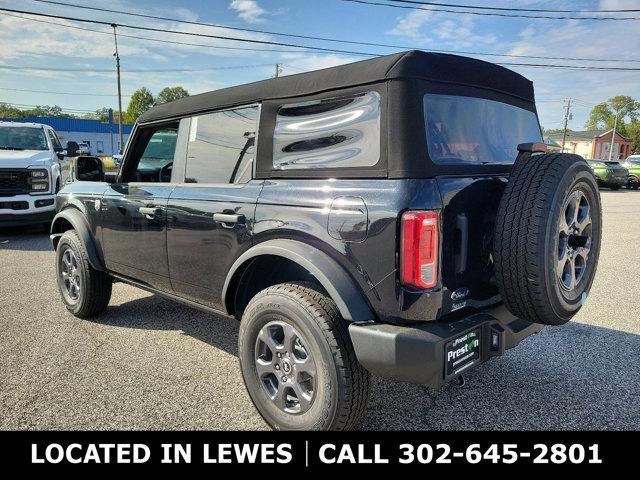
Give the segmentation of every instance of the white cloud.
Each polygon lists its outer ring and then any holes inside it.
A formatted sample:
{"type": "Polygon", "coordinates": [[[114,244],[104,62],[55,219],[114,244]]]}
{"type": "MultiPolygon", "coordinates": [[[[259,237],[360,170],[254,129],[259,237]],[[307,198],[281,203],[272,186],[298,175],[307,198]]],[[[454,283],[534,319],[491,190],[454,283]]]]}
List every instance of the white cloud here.
{"type": "Polygon", "coordinates": [[[293,74],[332,67],[360,60],[363,58],[357,58],[333,54],[329,55],[318,55],[299,53],[281,54],[283,66],[283,75],[293,74]]]}
{"type": "Polygon", "coordinates": [[[496,42],[496,35],[492,33],[478,34],[476,25],[472,16],[462,14],[454,16],[438,12],[422,10],[415,10],[398,18],[395,27],[385,33],[408,39],[415,43],[425,46],[433,45],[437,41],[440,48],[467,48],[479,44],[492,44],[496,42]]]}
{"type": "MultiPolygon", "coordinates": [[[[598,22],[568,21],[566,22],[538,22],[523,29],[517,37],[515,42],[507,46],[507,53],[521,55],[604,59],[609,58],[639,60],[640,38],[637,34],[636,22],[598,22]]],[[[637,80],[637,72],[575,71],[509,67],[521,73],[534,82],[537,99],[541,100],[538,106],[542,124],[546,127],[559,127],[562,119],[563,98],[572,97],[575,101],[573,109],[574,117],[569,126],[574,129],[582,129],[592,106],[616,95],[629,95],[635,98],[640,98],[640,84],[637,80]]],[[[565,65],[572,65],[626,67],[640,67],[640,62],[591,62],[587,60],[565,60],[513,58],[505,61],[520,63],[543,63],[565,65]]],[[[609,2],[601,2],[601,8],[628,8],[628,4],[609,2]]]]}
{"type": "Polygon", "coordinates": [[[259,23],[264,21],[263,17],[267,12],[254,0],[233,0],[228,8],[238,12],[238,17],[249,23],[259,23]]]}

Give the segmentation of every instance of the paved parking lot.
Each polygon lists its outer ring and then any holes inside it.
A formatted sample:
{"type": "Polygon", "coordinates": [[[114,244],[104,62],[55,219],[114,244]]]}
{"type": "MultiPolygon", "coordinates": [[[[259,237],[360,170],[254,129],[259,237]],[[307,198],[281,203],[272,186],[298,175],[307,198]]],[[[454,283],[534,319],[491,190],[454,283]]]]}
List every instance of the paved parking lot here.
{"type": "MultiPolygon", "coordinates": [[[[238,323],[179,305],[117,283],[108,312],[93,321],[80,321],[67,313],[59,299],[54,276],[53,256],[47,235],[31,229],[0,230],[0,429],[266,429],[244,390],[236,355],[238,323]]],[[[438,392],[422,387],[374,379],[369,408],[362,429],[640,429],[640,192],[603,190],[604,238],[597,278],[588,303],[572,323],[561,327],[550,327],[501,357],[469,373],[464,388],[448,385],[438,392]]]]}

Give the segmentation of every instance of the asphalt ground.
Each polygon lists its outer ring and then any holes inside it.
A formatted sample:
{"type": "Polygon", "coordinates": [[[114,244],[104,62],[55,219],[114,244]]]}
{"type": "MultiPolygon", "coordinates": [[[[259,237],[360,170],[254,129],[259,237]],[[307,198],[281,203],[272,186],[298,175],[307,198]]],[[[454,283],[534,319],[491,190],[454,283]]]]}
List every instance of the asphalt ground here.
{"type": "MultiPolygon", "coordinates": [[[[75,319],[60,302],[54,275],[54,257],[47,235],[36,229],[0,230],[0,429],[267,429],[244,390],[236,354],[238,322],[179,305],[128,286],[116,283],[110,305],[103,315],[92,321],[75,319]]],[[[468,373],[465,387],[448,385],[438,390],[374,378],[367,414],[361,429],[571,429],[638,430],[640,421],[640,191],[608,191],[602,193],[604,224],[603,242],[597,277],[586,305],[571,323],[561,327],[548,327],[509,352],[468,373]]]]}

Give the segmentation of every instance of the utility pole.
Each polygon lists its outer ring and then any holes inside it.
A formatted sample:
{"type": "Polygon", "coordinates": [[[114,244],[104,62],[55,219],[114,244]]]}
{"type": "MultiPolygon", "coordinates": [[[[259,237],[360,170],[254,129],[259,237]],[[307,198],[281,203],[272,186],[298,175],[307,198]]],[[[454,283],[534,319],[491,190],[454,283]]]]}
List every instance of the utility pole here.
{"type": "Polygon", "coordinates": [[[570,114],[571,98],[568,98],[568,99],[565,106],[564,121],[563,135],[561,147],[561,153],[564,153],[567,132],[568,122],[570,118],[570,114]]]}
{"type": "Polygon", "coordinates": [[[614,125],[612,132],[612,136],[609,153],[608,160],[610,163],[612,160],[612,155],[614,146],[614,142],[617,126],[618,117],[620,112],[621,111],[617,111],[615,116],[614,125]]]}
{"type": "Polygon", "coordinates": [[[280,73],[282,72],[282,68],[280,64],[278,63],[276,63],[275,66],[275,74],[274,78],[278,78],[280,73]]]}
{"type": "Polygon", "coordinates": [[[122,109],[121,87],[120,70],[120,60],[118,50],[117,37],[116,30],[117,24],[112,24],[114,34],[115,50],[114,55],[116,59],[117,76],[118,96],[118,107],[119,113],[118,117],[119,133],[119,154],[122,154],[123,148],[122,109]]]}

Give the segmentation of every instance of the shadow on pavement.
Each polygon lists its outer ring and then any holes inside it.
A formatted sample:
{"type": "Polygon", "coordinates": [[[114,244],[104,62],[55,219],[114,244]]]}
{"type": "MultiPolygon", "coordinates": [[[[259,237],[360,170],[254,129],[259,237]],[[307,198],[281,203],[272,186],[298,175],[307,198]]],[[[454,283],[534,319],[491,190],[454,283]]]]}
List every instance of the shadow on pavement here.
{"type": "Polygon", "coordinates": [[[10,227],[0,228],[0,249],[4,250],[25,251],[52,251],[51,243],[48,232],[45,233],[41,226],[26,226],[24,227],[10,227]]]}
{"type": "MultiPolygon", "coordinates": [[[[578,323],[570,323],[560,327],[547,327],[539,334],[527,339],[518,347],[472,371],[466,377],[467,383],[463,388],[448,384],[437,392],[423,386],[394,382],[378,378],[373,379],[368,411],[361,428],[374,430],[400,429],[409,430],[488,429],[493,430],[528,429],[637,429],[640,424],[640,371],[638,367],[639,335],[578,323]]],[[[177,330],[231,354],[237,355],[238,322],[233,319],[207,314],[155,296],[149,296],[111,307],[93,322],[119,327],[158,330],[177,330]]]]}
{"type": "Polygon", "coordinates": [[[112,305],[100,316],[89,321],[105,325],[128,328],[156,330],[181,330],[187,335],[233,355],[237,355],[237,339],[239,322],[232,318],[210,314],[163,298],[155,295],[151,295],[130,301],[117,306],[112,305]]]}

